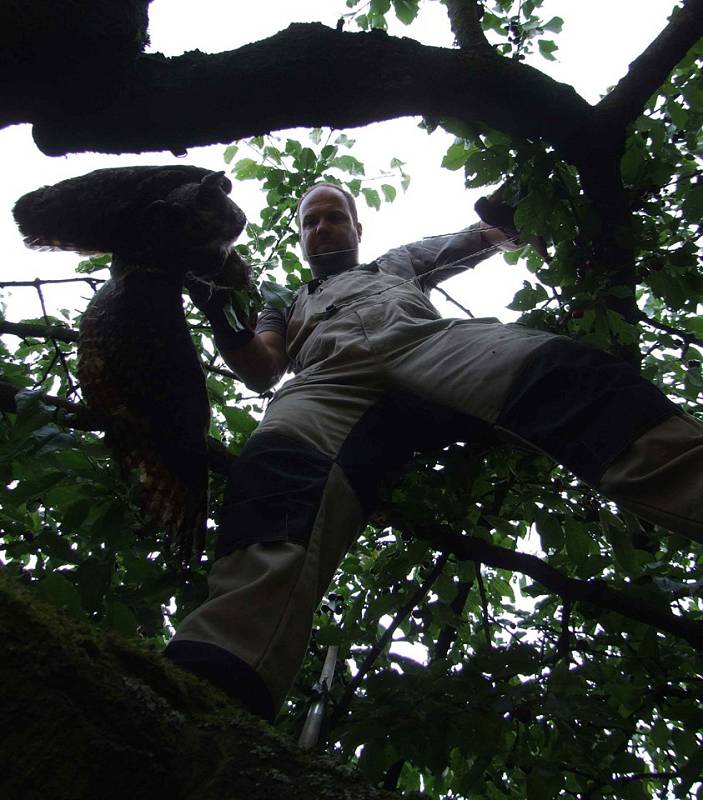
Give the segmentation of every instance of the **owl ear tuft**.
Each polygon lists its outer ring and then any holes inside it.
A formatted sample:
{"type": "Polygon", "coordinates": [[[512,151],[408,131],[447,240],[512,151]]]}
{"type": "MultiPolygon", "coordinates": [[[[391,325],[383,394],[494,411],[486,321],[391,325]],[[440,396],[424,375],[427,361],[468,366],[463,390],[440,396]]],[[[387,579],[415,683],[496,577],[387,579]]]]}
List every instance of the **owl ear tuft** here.
{"type": "Polygon", "coordinates": [[[213,190],[218,189],[228,195],[232,190],[232,183],[226,176],[224,171],[213,171],[203,177],[200,182],[199,190],[199,194],[207,193],[213,190]]]}

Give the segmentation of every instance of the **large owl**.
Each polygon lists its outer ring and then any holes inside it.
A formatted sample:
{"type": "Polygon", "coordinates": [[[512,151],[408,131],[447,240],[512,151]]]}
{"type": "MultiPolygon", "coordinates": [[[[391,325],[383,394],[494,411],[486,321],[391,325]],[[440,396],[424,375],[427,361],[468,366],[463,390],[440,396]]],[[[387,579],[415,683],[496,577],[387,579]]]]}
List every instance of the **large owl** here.
{"type": "Polygon", "coordinates": [[[111,277],[94,296],[84,314],[80,325],[78,378],[88,406],[109,418],[108,442],[119,464],[126,470],[135,470],[141,483],[141,505],[150,522],[164,530],[184,562],[203,549],[206,522],[208,478],[206,436],[209,425],[209,406],[203,370],[188,330],[182,304],[183,283],[187,272],[206,279],[226,271],[246,282],[246,267],[231,246],[246,224],[243,212],[226,196],[233,188],[224,174],[186,165],[163,167],[135,167],[98,170],[24,195],[17,203],[13,213],[27,244],[33,248],[68,249],[84,253],[113,253],[111,277]]]}

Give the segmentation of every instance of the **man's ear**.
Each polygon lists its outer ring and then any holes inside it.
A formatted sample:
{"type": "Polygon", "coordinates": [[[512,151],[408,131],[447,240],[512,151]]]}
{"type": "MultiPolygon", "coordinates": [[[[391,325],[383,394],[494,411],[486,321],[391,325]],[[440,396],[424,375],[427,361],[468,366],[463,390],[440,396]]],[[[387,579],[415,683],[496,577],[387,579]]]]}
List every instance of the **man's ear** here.
{"type": "Polygon", "coordinates": [[[356,227],[358,238],[360,241],[362,237],[363,228],[360,222],[356,222],[356,227]]]}

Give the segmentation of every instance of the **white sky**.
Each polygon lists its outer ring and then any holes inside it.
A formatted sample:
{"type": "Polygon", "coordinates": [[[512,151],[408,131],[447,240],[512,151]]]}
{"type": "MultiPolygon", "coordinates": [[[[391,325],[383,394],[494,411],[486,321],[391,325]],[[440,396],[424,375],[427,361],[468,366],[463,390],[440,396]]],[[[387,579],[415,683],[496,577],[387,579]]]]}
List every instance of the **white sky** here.
{"type": "MultiPolygon", "coordinates": [[[[372,125],[352,132],[359,146],[355,153],[367,166],[367,175],[374,176],[395,156],[405,161],[413,180],[407,193],[377,212],[359,205],[365,228],[361,258],[370,259],[397,245],[429,235],[457,230],[474,220],[473,203],[482,192],[464,190],[462,171],[449,172],[440,168],[441,159],[452,138],[440,131],[430,136],[417,128],[418,120],[404,119],[372,125]]],[[[545,16],[559,15],[565,19],[564,31],[559,37],[558,61],[551,63],[535,57],[533,64],[559,80],[572,84],[592,103],[627,71],[627,66],[664,26],[673,0],[545,0],[545,16]]],[[[237,4],[227,0],[154,0],[150,8],[152,49],[172,55],[196,48],[206,52],[220,52],[271,35],[294,21],[320,21],[332,26],[346,9],[343,0],[260,0],[255,4],[237,4]]],[[[0,130],[0,161],[3,179],[0,189],[0,239],[3,248],[0,263],[0,281],[70,277],[79,258],[71,254],[31,252],[24,247],[12,220],[11,209],[17,197],[35,188],[106,166],[174,163],[171,153],[113,156],[83,154],[53,159],[41,154],[33,144],[29,125],[0,130]]],[[[520,267],[508,267],[499,255],[443,286],[478,316],[497,316],[506,321],[516,316],[504,308],[527,275],[520,267]]],[[[452,41],[443,5],[426,0],[418,21],[410,30],[395,22],[390,33],[414,36],[429,44],[448,45],[452,41]]],[[[40,315],[34,290],[22,289],[5,295],[8,320],[40,315]]],[[[66,287],[47,287],[46,294],[51,307],[84,305],[87,290],[79,284],[66,287]]],[[[216,169],[224,168],[221,145],[193,149],[181,163],[193,163],[216,169]]],[[[261,204],[253,181],[236,184],[231,197],[253,218],[261,204]]],[[[436,296],[432,299],[450,316],[457,311],[436,296]]]]}

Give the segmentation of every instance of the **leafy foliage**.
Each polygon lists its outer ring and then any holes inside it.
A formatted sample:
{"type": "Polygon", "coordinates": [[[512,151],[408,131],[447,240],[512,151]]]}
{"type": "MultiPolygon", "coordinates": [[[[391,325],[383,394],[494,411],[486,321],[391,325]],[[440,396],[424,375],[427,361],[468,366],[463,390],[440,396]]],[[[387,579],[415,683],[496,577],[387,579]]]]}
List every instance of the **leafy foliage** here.
{"type": "MultiPolygon", "coordinates": [[[[431,798],[674,797],[701,797],[703,706],[700,657],[686,643],[609,609],[555,595],[523,574],[443,555],[437,543],[414,535],[443,524],[513,552],[530,550],[567,578],[599,579],[646,604],[703,622],[702,546],[654,528],[619,510],[539,454],[506,449],[480,453],[458,443],[440,452],[422,454],[387,492],[385,504],[346,559],[318,616],[307,659],[278,725],[295,736],[303,723],[328,645],[340,646],[339,676],[329,692],[328,745],[359,765],[371,780],[407,791],[423,789],[431,798]],[[352,678],[393,618],[398,625],[392,644],[382,647],[367,672],[352,678]],[[407,604],[431,575],[433,583],[412,608],[407,604]]],[[[703,330],[700,244],[703,203],[703,91],[700,87],[701,45],[677,68],[628,133],[620,171],[634,218],[627,236],[636,266],[639,325],[612,307],[622,290],[602,267],[595,245],[606,223],[591,205],[576,169],[539,143],[511,139],[500,131],[443,120],[425,121],[428,130],[440,124],[455,136],[442,166],[464,170],[467,187],[491,187],[511,176],[518,204],[515,221],[523,235],[539,234],[547,241],[553,258],[545,263],[529,245],[506,261],[524,260],[532,276],[511,302],[525,324],[573,336],[603,348],[638,347],[643,373],[690,413],[701,415],[703,330]]],[[[41,397],[38,389],[74,396],[74,346],[28,337],[12,348],[2,343],[2,378],[20,389],[17,414],[4,414],[0,423],[2,560],[46,598],[70,613],[130,636],[161,643],[178,621],[204,599],[210,554],[184,575],[170,566],[138,514],[134,485],[114,471],[100,435],[73,431],[66,413],[41,397]]],[[[235,181],[255,180],[262,186],[261,218],[249,224],[241,251],[251,262],[266,302],[285,301],[280,286],[293,291],[312,276],[296,254],[295,199],[318,179],[339,183],[376,210],[410,180],[396,159],[378,188],[368,180],[347,134],[314,129],[306,141],[269,136],[233,144],[223,154],[235,181]]],[[[206,365],[213,415],[210,433],[236,454],[253,430],[267,398],[253,397],[223,372],[203,319],[190,307],[192,333],[206,365]]],[[[486,1],[481,23],[502,53],[521,59],[533,49],[550,59],[562,20],[539,18],[540,2],[486,1]]],[[[420,0],[346,0],[360,29],[384,28],[390,12],[409,25],[419,12],[420,0]]],[[[217,524],[223,479],[213,472],[211,518],[217,524]]],[[[75,327],[80,311],[69,311],[63,317],[31,321],[75,327]]],[[[92,259],[78,267],[85,274],[104,269],[107,261],[92,259]]]]}

